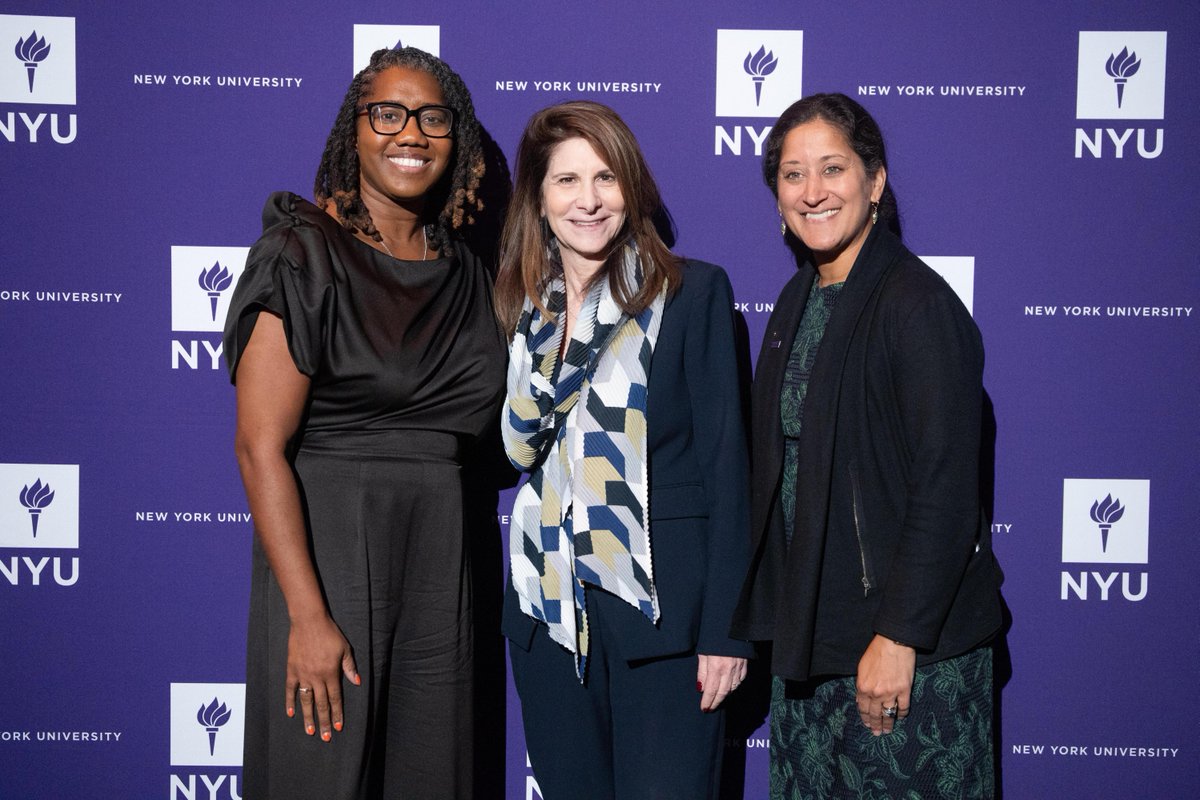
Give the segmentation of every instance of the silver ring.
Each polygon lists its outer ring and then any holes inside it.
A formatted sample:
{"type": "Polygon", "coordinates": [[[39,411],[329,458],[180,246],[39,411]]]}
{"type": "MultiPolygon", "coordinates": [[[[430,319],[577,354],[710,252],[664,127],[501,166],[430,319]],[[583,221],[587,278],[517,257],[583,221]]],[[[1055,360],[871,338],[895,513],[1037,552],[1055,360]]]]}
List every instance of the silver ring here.
{"type": "Polygon", "coordinates": [[[308,687],[299,687],[298,690],[301,693],[311,693],[312,689],[308,687]]]}
{"type": "Polygon", "coordinates": [[[893,719],[897,719],[898,710],[896,706],[891,706],[883,708],[882,712],[884,716],[893,719]]]}

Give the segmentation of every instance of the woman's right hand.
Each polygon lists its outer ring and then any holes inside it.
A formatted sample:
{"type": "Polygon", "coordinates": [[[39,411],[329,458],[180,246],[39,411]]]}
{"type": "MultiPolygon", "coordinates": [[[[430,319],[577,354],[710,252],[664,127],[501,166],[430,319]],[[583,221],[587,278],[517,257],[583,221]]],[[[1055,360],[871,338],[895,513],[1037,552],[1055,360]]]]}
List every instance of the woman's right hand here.
{"type": "Polygon", "coordinates": [[[341,685],[342,676],[358,687],[361,683],[349,643],[332,619],[326,614],[312,619],[292,622],[289,634],[287,671],[285,685],[287,714],[290,718],[295,714],[294,702],[298,696],[306,732],[310,736],[319,731],[323,741],[330,741],[334,730],[341,732],[344,722],[341,685]]]}

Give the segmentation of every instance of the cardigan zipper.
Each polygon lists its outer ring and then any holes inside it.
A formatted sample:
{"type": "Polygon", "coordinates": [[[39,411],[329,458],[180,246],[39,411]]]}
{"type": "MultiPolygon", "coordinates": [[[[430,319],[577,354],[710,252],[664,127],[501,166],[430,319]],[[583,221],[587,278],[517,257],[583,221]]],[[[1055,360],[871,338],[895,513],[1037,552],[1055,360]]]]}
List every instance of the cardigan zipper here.
{"type": "Polygon", "coordinates": [[[865,550],[861,528],[860,503],[860,494],[856,470],[850,464],[850,471],[854,525],[859,549],[862,572],[861,581],[863,587],[864,597],[868,596],[872,585],[868,575],[865,550]]]}

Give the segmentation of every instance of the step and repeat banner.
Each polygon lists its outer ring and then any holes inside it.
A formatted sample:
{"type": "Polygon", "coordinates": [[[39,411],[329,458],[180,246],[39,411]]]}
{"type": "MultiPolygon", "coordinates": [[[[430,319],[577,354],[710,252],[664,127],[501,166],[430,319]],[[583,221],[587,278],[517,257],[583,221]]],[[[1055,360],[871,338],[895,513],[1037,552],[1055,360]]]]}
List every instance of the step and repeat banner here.
{"type": "MultiPolygon", "coordinates": [[[[755,355],[773,302],[795,265],[780,239],[774,203],[760,176],[761,147],[776,115],[803,94],[837,90],[859,99],[884,127],[907,243],[952,283],[980,325],[988,354],[985,382],[995,420],[994,474],[986,476],[1011,623],[997,655],[1002,710],[996,740],[1007,798],[1190,797],[1200,776],[1195,730],[1200,653],[1197,595],[1200,316],[1198,163],[1200,14],[1192,3],[841,3],[753,2],[430,4],[220,1],[190,4],[9,0],[0,14],[0,598],[0,798],[240,798],[244,660],[252,526],[233,455],[234,397],[222,361],[220,329],[268,193],[286,188],[308,197],[325,139],[349,80],[374,49],[403,42],[437,53],[465,78],[487,132],[509,166],[524,122],[534,110],[563,99],[592,98],[617,108],[639,137],[677,227],[676,251],[725,266],[755,355]]],[[[766,798],[767,736],[760,707],[745,699],[729,729],[729,797],[766,798]]],[[[516,697],[509,690],[496,797],[541,798],[525,757],[516,697]]],[[[489,546],[498,564],[511,494],[496,509],[501,536],[489,546]]]]}

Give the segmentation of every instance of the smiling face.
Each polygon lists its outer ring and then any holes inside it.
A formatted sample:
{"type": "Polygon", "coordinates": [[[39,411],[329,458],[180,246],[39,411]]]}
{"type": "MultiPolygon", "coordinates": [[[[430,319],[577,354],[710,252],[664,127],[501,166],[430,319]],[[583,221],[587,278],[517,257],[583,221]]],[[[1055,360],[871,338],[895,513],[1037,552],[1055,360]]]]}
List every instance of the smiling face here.
{"type": "MultiPolygon", "coordinates": [[[[394,203],[416,209],[423,208],[425,197],[452,163],[454,138],[431,138],[422,133],[415,118],[410,118],[400,132],[390,135],[381,135],[374,132],[366,114],[357,117],[357,149],[359,160],[360,192],[368,208],[377,203],[394,203]]],[[[414,110],[427,105],[446,105],[443,93],[436,79],[429,73],[410,67],[390,67],[378,73],[363,93],[359,107],[376,102],[394,102],[414,110]]]]}
{"type": "Polygon", "coordinates": [[[848,273],[870,229],[870,203],[880,200],[886,180],[886,171],[881,167],[874,176],[867,176],[863,162],[840,129],[818,118],[797,126],[786,134],[781,149],[777,188],[778,207],[787,227],[812,252],[825,284],[842,280],[848,273]]]}
{"type": "Polygon", "coordinates": [[[541,192],[541,207],[542,213],[559,242],[564,268],[573,270],[584,276],[589,276],[602,266],[612,242],[622,229],[626,218],[624,197],[615,175],[587,141],[581,138],[571,138],[557,144],[551,152],[541,192]]]}

